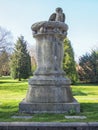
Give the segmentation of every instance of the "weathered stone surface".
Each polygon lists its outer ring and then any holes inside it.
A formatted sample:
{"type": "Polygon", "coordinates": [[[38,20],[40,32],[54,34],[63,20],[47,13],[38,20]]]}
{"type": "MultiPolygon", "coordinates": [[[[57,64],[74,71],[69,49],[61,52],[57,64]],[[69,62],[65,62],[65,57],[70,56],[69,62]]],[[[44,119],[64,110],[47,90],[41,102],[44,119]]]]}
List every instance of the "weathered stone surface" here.
{"type": "Polygon", "coordinates": [[[72,109],[74,109],[78,114],[80,111],[80,107],[78,103],[74,100],[73,102],[67,103],[57,103],[51,102],[53,103],[46,103],[48,102],[42,103],[39,102],[35,103],[37,102],[33,103],[25,102],[25,100],[23,100],[20,104],[19,108],[20,106],[20,112],[29,113],[64,113],[70,111],[72,109]]]}
{"type": "Polygon", "coordinates": [[[35,72],[36,75],[53,75],[58,76],[56,75],[64,74],[64,72],[60,69],[62,68],[63,54],[63,40],[66,36],[68,27],[66,24],[59,22],[43,21],[45,22],[39,22],[35,24],[32,25],[33,36],[36,38],[36,43],[37,59],[37,70],[35,72]],[[43,27],[43,32],[42,30],[43,27]]]}
{"type": "Polygon", "coordinates": [[[70,83],[66,80],[63,81],[63,77],[61,81],[59,78],[55,79],[54,78],[52,79],[48,79],[44,78],[46,79],[35,79],[37,80],[31,79],[31,81],[29,81],[29,87],[30,91],[28,91],[29,95],[28,93],[25,100],[26,102],[39,103],[63,103],[72,102],[73,100],[73,99],[70,87],[68,83],[70,83]]]}
{"type": "Polygon", "coordinates": [[[40,21],[42,22],[38,22],[32,25],[31,29],[32,29],[33,36],[36,37],[34,36],[39,35],[46,34],[44,35],[51,34],[49,35],[53,34],[54,35],[59,34],[59,37],[64,37],[62,38],[66,37],[68,28],[68,25],[64,23],[56,21],[40,21]]]}
{"type": "Polygon", "coordinates": [[[37,68],[34,74],[33,78],[29,79],[29,88],[25,99],[21,102],[19,106],[19,110],[20,112],[37,113],[63,113],[70,110],[70,109],[74,109],[77,113],[78,112],[80,111],[80,107],[79,103],[76,102],[73,97],[72,94],[70,86],[71,81],[67,78],[65,78],[65,74],[63,70],[62,71],[63,53],[63,41],[67,34],[68,27],[66,23],[55,21],[41,21],[43,22],[38,22],[32,25],[31,30],[32,28],[33,36],[36,40],[37,63],[37,68]]]}
{"type": "Polygon", "coordinates": [[[89,123],[91,122],[86,123],[82,122],[81,124],[81,122],[69,123],[58,123],[54,122],[50,123],[45,122],[47,123],[34,122],[36,123],[30,122],[0,122],[0,130],[98,130],[98,122],[93,123],[95,122],[89,123]]]}
{"type": "Polygon", "coordinates": [[[98,122],[89,122],[89,130],[98,130],[98,122]]]}

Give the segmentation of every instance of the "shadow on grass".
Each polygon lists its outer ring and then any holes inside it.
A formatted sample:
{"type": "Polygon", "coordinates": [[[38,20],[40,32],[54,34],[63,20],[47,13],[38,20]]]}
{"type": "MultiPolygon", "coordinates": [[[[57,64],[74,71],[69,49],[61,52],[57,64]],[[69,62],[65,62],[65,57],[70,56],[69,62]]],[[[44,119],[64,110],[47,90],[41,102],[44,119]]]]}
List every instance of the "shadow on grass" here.
{"type": "Polygon", "coordinates": [[[16,80],[6,80],[2,81],[4,80],[0,81],[0,84],[11,83],[24,83],[29,81],[26,79],[24,81],[24,79],[20,81],[16,80]]]}
{"type": "Polygon", "coordinates": [[[87,93],[85,93],[80,90],[74,91],[73,89],[73,96],[87,96],[87,93]]]}
{"type": "Polygon", "coordinates": [[[0,81],[0,84],[11,83],[18,83],[20,82],[14,81],[0,81]]]}
{"type": "MultiPolygon", "coordinates": [[[[98,116],[98,103],[82,103],[80,104],[81,112],[90,112],[94,113],[95,112],[98,116]]],[[[94,116],[94,115],[93,114],[93,116],[94,116]]]]}
{"type": "Polygon", "coordinates": [[[0,106],[0,121],[5,120],[9,118],[18,111],[18,110],[17,106],[7,105],[3,106],[0,106]]]}
{"type": "MultiPolygon", "coordinates": [[[[98,109],[98,103],[82,103],[80,104],[81,106],[81,113],[80,111],[79,115],[84,115],[86,116],[88,121],[98,121],[98,111],[97,113],[98,109]]],[[[60,122],[65,121],[63,122],[68,121],[63,117],[67,114],[66,113],[62,114],[49,114],[45,113],[47,114],[33,114],[33,119],[32,117],[31,121],[42,122],[48,122],[55,121],[60,122]]],[[[22,116],[20,115],[22,114],[18,113],[18,106],[7,105],[6,107],[6,105],[1,107],[2,109],[0,111],[0,121],[13,121],[13,118],[12,120],[11,116],[16,115],[16,112],[18,117],[18,115],[22,116]]],[[[19,119],[15,119],[18,121],[19,121],[19,119]]],[[[25,121],[24,119],[23,121],[25,121]]]]}
{"type": "Polygon", "coordinates": [[[90,86],[94,86],[98,87],[98,83],[79,83],[74,85],[75,86],[84,86],[85,87],[90,86]]]}

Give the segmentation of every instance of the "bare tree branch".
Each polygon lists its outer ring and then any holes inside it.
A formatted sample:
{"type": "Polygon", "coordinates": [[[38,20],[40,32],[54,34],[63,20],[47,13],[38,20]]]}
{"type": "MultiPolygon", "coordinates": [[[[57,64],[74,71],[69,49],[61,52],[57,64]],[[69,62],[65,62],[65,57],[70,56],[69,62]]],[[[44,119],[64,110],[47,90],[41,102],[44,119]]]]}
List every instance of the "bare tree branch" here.
{"type": "Polygon", "coordinates": [[[13,44],[12,41],[13,37],[12,39],[12,35],[11,32],[1,27],[0,28],[0,51],[3,51],[1,50],[6,49],[6,51],[10,51],[8,50],[11,49],[13,44]]]}

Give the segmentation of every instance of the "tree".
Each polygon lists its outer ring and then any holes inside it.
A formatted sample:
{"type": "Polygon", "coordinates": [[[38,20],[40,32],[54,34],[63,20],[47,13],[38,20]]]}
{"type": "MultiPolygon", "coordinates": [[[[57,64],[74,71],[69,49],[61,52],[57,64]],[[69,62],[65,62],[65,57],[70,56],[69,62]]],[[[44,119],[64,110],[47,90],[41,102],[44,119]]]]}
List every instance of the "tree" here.
{"type": "Polygon", "coordinates": [[[11,58],[11,74],[14,79],[18,78],[20,82],[21,78],[25,79],[29,77],[31,73],[31,63],[30,56],[27,50],[27,42],[25,41],[23,36],[19,37],[15,45],[15,48],[11,58]]]}
{"type": "Polygon", "coordinates": [[[85,82],[87,82],[98,83],[98,50],[92,50],[92,51],[89,55],[89,52],[87,55],[87,53],[80,58],[79,60],[79,64],[82,70],[80,73],[80,68],[78,71],[79,75],[79,79],[85,82]]]}
{"type": "Polygon", "coordinates": [[[10,73],[9,68],[9,57],[12,51],[13,47],[12,35],[11,32],[1,27],[0,28],[0,73],[1,77],[3,75],[8,75],[10,73]]]}
{"type": "Polygon", "coordinates": [[[6,30],[7,29],[3,29],[5,28],[0,27],[0,53],[4,48],[6,51],[7,52],[11,52],[13,47],[13,43],[12,40],[13,38],[11,32],[6,30]]]}
{"type": "Polygon", "coordinates": [[[64,41],[64,52],[63,65],[63,69],[66,73],[66,76],[71,79],[73,85],[74,82],[75,84],[78,79],[76,68],[76,64],[74,58],[74,54],[73,49],[71,45],[71,42],[66,38],[64,41]]]}
{"type": "Polygon", "coordinates": [[[5,49],[3,49],[0,53],[0,76],[5,75],[5,76],[9,74],[10,74],[9,63],[9,56],[8,51],[7,53],[5,49]]]}
{"type": "Polygon", "coordinates": [[[31,63],[32,73],[33,74],[36,69],[37,65],[36,60],[36,53],[35,46],[29,46],[29,51],[31,59],[31,63]]]}

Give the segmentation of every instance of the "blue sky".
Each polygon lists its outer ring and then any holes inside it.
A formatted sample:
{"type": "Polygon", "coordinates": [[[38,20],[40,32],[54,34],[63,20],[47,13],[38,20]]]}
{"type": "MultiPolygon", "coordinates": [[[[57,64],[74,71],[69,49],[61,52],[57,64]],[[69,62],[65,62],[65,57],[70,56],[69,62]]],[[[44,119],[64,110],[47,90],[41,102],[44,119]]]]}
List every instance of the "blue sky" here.
{"type": "Polygon", "coordinates": [[[75,53],[75,58],[76,60],[81,56],[87,52],[90,52],[92,48],[93,49],[94,49],[98,48],[98,0],[0,0],[0,26],[6,28],[11,31],[14,37],[14,40],[16,40],[18,36],[23,35],[28,42],[33,45],[34,45],[35,41],[32,36],[31,27],[32,24],[36,22],[43,21],[47,21],[50,15],[54,12],[55,12],[55,8],[60,7],[62,8],[66,16],[66,23],[68,24],[69,28],[68,33],[68,37],[70,40],[75,53]]]}

